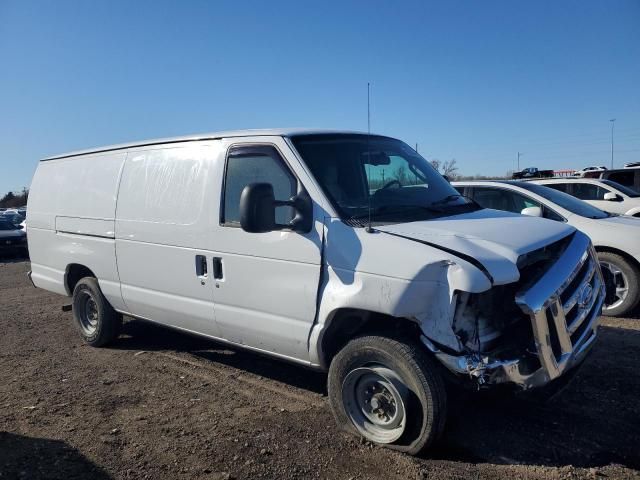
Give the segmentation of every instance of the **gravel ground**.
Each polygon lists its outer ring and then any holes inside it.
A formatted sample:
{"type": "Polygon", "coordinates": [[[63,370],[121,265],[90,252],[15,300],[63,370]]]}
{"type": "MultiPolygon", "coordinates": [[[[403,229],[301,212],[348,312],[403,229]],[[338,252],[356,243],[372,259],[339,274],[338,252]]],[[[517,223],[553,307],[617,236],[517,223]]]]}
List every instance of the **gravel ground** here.
{"type": "Polygon", "coordinates": [[[451,409],[445,436],[438,447],[419,459],[370,445],[337,430],[326,401],[324,375],[141,322],[128,320],[118,341],[107,349],[85,347],[74,330],[71,314],[59,308],[69,300],[32,287],[27,280],[28,262],[0,262],[0,478],[116,478],[225,479],[229,478],[418,479],[502,478],[509,479],[640,478],[640,319],[603,319],[599,341],[573,383],[546,406],[519,400],[497,402],[475,396],[456,399],[451,409]]]}

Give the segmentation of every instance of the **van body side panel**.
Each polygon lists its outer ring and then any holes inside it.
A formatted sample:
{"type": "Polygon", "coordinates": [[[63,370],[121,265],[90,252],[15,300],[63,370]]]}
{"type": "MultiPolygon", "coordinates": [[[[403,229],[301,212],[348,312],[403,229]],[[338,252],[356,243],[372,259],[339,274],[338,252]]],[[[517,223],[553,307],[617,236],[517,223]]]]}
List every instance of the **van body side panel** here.
{"type": "MultiPolygon", "coordinates": [[[[216,321],[225,339],[235,343],[261,349],[305,361],[309,360],[308,337],[315,317],[322,242],[322,223],[323,209],[314,201],[314,226],[310,232],[276,231],[258,234],[245,232],[238,226],[220,226],[218,206],[221,202],[225,163],[225,156],[223,151],[216,165],[214,177],[219,180],[215,183],[216,210],[217,220],[209,240],[209,247],[222,263],[223,278],[216,282],[214,297],[216,321]]],[[[280,136],[224,140],[225,150],[232,145],[275,145],[291,172],[306,186],[311,184],[305,171],[301,169],[288,144],[280,136]]]]}
{"type": "Polygon", "coordinates": [[[70,264],[80,264],[90,269],[96,275],[104,295],[117,310],[123,308],[115,259],[114,224],[118,180],[127,152],[108,152],[48,161],[39,163],[32,184],[28,202],[29,218],[29,231],[28,238],[33,282],[36,286],[62,294],[67,294],[64,283],[66,272],[70,264]]]}
{"type": "Polygon", "coordinates": [[[123,298],[130,314],[165,324],[216,337],[220,336],[215,324],[211,275],[212,265],[211,254],[206,250],[218,199],[212,193],[212,185],[218,181],[212,173],[212,164],[216,158],[217,142],[154,146],[129,151],[120,184],[115,231],[117,258],[123,298]],[[198,268],[202,268],[202,261],[206,262],[207,275],[198,275],[198,268]]]}

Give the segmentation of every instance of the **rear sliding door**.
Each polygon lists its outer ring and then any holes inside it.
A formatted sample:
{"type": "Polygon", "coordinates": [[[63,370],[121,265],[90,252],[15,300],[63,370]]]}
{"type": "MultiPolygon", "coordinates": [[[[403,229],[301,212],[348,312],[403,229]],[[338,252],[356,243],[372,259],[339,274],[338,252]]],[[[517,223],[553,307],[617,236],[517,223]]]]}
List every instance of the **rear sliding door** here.
{"type": "Polygon", "coordinates": [[[212,172],[218,149],[215,142],[208,143],[188,142],[190,143],[132,151],[128,153],[120,184],[116,214],[116,256],[123,300],[130,314],[165,324],[219,337],[219,332],[215,325],[211,276],[212,263],[211,256],[205,249],[210,238],[217,200],[213,198],[211,185],[215,184],[212,172]]]}

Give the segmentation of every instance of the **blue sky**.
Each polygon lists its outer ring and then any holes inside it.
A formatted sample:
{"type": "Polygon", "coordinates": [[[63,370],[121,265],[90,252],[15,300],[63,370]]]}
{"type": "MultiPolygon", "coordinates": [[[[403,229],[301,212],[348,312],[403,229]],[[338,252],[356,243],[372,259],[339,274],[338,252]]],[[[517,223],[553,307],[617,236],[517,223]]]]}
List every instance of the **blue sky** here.
{"type": "Polygon", "coordinates": [[[267,1],[54,1],[0,0],[0,192],[28,186],[38,159],[56,153],[120,142],[224,129],[302,126],[366,130],[366,83],[372,83],[372,131],[396,136],[418,147],[426,158],[456,159],[464,174],[501,174],[514,167],[517,151],[523,152],[521,167],[573,168],[610,162],[610,118],[616,118],[616,165],[640,158],[640,1],[487,1],[483,2],[267,1]]]}

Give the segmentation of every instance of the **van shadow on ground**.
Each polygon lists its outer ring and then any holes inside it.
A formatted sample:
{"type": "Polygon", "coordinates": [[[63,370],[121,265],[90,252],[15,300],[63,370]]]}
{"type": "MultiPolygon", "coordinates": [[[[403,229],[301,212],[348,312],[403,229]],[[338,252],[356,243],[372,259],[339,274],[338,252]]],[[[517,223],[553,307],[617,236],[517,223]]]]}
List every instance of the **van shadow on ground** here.
{"type": "Polygon", "coordinates": [[[117,342],[113,344],[112,348],[131,350],[160,351],[172,350],[186,352],[211,362],[222,364],[317,393],[326,394],[326,375],[303,367],[245,350],[231,348],[224,344],[141,320],[130,320],[124,324],[123,333],[117,342]]]}
{"type": "Polygon", "coordinates": [[[106,472],[86,458],[77,450],[66,443],[58,440],[29,437],[0,431],[0,477],[10,479],[18,478],[31,479],[58,479],[62,480],[81,479],[105,480],[112,479],[106,472]]]}
{"type": "MultiPolygon", "coordinates": [[[[496,400],[470,395],[451,399],[448,423],[444,437],[438,446],[426,454],[426,458],[481,463],[595,467],[616,463],[640,470],[640,432],[638,420],[638,401],[640,394],[640,331],[601,326],[599,339],[590,356],[572,383],[556,397],[544,404],[518,398],[496,400]]],[[[326,393],[326,375],[246,351],[232,349],[207,340],[184,334],[138,320],[125,323],[124,334],[113,347],[130,350],[169,350],[186,352],[210,361],[223,364],[317,393],[326,393]]]]}

